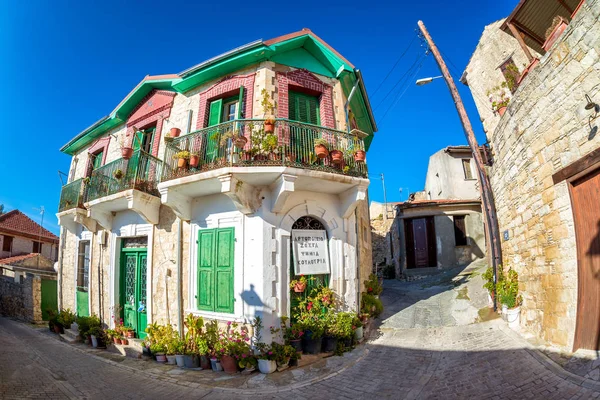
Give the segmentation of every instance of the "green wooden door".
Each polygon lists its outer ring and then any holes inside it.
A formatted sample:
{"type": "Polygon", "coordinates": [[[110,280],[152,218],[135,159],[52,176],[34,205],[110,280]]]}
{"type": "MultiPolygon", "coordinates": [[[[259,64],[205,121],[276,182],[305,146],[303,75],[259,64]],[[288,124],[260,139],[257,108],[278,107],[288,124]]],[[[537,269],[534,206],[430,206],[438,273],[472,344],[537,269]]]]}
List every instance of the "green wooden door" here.
{"type": "Polygon", "coordinates": [[[121,262],[121,304],[123,304],[123,313],[124,325],[132,327],[140,339],[146,336],[145,330],[147,323],[147,314],[146,310],[147,298],[146,286],[147,268],[147,249],[133,248],[131,249],[122,249],[121,262]]]}
{"type": "Polygon", "coordinates": [[[234,312],[234,245],[235,239],[234,228],[220,228],[200,230],[198,236],[198,291],[197,296],[198,309],[203,310],[230,313],[234,312]]]}
{"type": "Polygon", "coordinates": [[[42,320],[49,320],[49,311],[56,314],[58,311],[57,280],[41,279],[41,302],[42,320]]]}
{"type": "Polygon", "coordinates": [[[79,316],[89,316],[89,267],[90,259],[89,255],[90,251],[90,241],[79,241],[79,249],[77,269],[76,308],[77,314],[79,316]]]}
{"type": "MultiPolygon", "coordinates": [[[[218,152],[219,144],[220,139],[219,130],[215,128],[214,131],[209,131],[207,136],[206,147],[206,156],[205,161],[209,163],[215,162],[218,156],[218,152]]],[[[223,107],[223,99],[219,99],[210,103],[210,109],[208,125],[209,127],[218,125],[221,123],[223,107]]]]}
{"type": "MultiPolygon", "coordinates": [[[[317,97],[308,95],[301,93],[290,91],[289,96],[288,108],[290,120],[316,125],[320,124],[319,102],[317,97]]],[[[305,126],[292,126],[290,128],[290,144],[292,151],[296,156],[296,158],[306,162],[311,158],[310,153],[314,146],[314,139],[318,138],[319,134],[317,130],[311,127],[305,126]]]]}

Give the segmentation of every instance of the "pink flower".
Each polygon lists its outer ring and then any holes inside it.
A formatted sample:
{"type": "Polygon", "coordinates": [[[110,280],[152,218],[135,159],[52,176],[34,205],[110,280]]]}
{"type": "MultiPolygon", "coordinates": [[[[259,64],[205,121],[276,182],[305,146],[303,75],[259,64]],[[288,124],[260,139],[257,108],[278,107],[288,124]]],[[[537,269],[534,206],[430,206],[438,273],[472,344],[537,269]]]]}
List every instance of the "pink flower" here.
{"type": "Polygon", "coordinates": [[[307,310],[310,311],[312,308],[313,307],[313,303],[311,302],[309,302],[307,306],[307,310]]]}
{"type": "Polygon", "coordinates": [[[274,353],[271,351],[269,351],[268,354],[271,355],[274,353]]]}
{"type": "Polygon", "coordinates": [[[242,358],[246,358],[248,356],[246,354],[242,354],[242,358]]]}
{"type": "Polygon", "coordinates": [[[232,322],[230,320],[229,322],[228,320],[227,325],[230,326],[232,322]]]}

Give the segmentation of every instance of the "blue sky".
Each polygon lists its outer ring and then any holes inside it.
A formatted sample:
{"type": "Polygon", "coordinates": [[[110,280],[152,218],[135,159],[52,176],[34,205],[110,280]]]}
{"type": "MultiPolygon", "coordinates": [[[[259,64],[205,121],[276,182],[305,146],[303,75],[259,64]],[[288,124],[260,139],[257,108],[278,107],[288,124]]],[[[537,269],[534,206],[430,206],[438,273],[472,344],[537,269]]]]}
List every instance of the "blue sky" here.
{"type": "MultiPolygon", "coordinates": [[[[201,2],[178,1],[113,2],[39,1],[18,2],[9,0],[0,3],[0,73],[6,79],[0,97],[2,128],[0,152],[0,202],[8,209],[17,208],[39,221],[38,208],[43,205],[47,211],[43,226],[57,233],[56,213],[61,185],[57,170],[68,172],[70,157],[57,151],[69,139],[111,111],[145,75],[176,73],[218,54],[259,38],[268,39],[308,27],[362,70],[380,128],[367,157],[371,177],[370,200],[383,201],[380,173],[385,174],[388,201],[397,201],[406,199],[407,193],[423,189],[429,155],[446,146],[467,143],[447,88],[441,79],[422,87],[402,82],[385,98],[390,90],[424,50],[417,39],[380,89],[375,91],[416,34],[417,21],[422,18],[442,52],[451,62],[450,67],[457,81],[476,45],[484,26],[509,14],[518,0],[500,2],[469,0],[455,2],[438,0],[365,2],[353,0],[342,2],[305,1],[292,3],[268,3],[261,10],[256,2],[231,1],[206,5],[201,2]]],[[[460,90],[481,144],[486,141],[469,90],[459,83],[460,90]]],[[[429,55],[423,62],[418,77],[439,75],[434,59],[429,55]]]]}

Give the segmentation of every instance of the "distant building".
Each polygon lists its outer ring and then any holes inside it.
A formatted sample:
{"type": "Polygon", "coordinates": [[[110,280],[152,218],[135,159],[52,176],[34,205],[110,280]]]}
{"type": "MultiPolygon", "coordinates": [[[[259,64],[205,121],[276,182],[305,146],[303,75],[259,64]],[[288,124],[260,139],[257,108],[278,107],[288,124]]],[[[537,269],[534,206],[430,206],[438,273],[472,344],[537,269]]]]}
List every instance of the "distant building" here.
{"type": "Polygon", "coordinates": [[[485,257],[485,238],[481,212],[481,204],[473,157],[468,146],[449,146],[437,152],[430,157],[426,179],[425,190],[411,195],[408,201],[396,205],[395,218],[391,228],[391,248],[396,250],[392,257],[395,265],[397,275],[415,272],[424,272],[428,269],[440,269],[467,264],[477,259],[485,257]]]}
{"type": "Polygon", "coordinates": [[[59,238],[55,235],[38,224],[30,218],[18,210],[13,210],[4,214],[0,215],[0,263],[5,258],[30,254],[39,254],[53,261],[57,261],[59,238]]]}

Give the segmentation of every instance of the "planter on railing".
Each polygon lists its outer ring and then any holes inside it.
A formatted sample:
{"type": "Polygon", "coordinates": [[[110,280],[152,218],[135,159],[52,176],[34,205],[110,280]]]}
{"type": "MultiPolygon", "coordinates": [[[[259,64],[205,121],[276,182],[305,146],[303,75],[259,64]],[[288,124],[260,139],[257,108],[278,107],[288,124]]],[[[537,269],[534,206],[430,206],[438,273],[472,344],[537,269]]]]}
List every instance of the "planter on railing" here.
{"type": "Polygon", "coordinates": [[[85,201],[88,202],[102,197],[111,195],[129,189],[135,189],[158,196],[159,194],[157,188],[162,162],[158,159],[140,150],[134,152],[130,159],[118,159],[107,164],[93,171],[90,180],[85,201]]]}
{"type": "Polygon", "coordinates": [[[61,190],[61,194],[59,204],[59,213],[70,209],[77,208],[84,208],[83,204],[84,202],[85,188],[84,179],[78,179],[74,181],[63,186],[61,190]]]}
{"type": "Polygon", "coordinates": [[[562,34],[568,25],[568,21],[567,21],[561,17],[556,17],[561,19],[556,24],[556,25],[552,31],[547,37],[542,47],[547,52],[562,34]]]}
{"type": "Polygon", "coordinates": [[[367,177],[367,168],[364,162],[364,143],[362,139],[348,133],[329,128],[283,119],[276,120],[273,128],[265,126],[265,120],[260,119],[230,121],[181,136],[166,144],[162,181],[173,179],[219,168],[235,166],[284,166],[322,171],[359,177],[367,177]],[[315,139],[324,139],[334,155],[318,158],[315,150],[315,139]],[[198,163],[179,165],[177,154],[183,151],[198,155],[198,163]]]}

